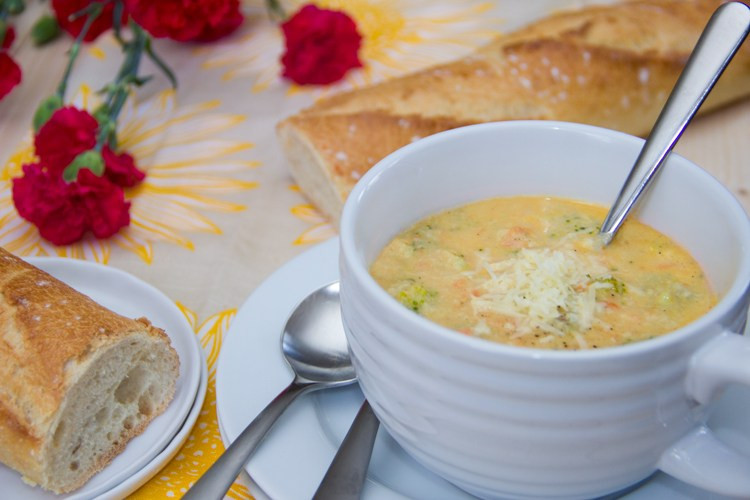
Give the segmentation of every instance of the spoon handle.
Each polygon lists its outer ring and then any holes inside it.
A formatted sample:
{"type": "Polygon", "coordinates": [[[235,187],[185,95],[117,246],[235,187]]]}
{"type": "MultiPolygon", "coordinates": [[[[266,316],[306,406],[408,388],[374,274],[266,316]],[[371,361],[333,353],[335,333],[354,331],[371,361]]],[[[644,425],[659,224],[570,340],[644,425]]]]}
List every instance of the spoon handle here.
{"type": "Polygon", "coordinates": [[[222,499],[233,483],[244,465],[278,418],[296,397],[315,387],[315,384],[305,383],[300,383],[295,379],[290,385],[280,392],[278,396],[263,410],[256,417],[231,444],[219,458],[188,491],[184,496],[183,500],[217,500],[222,499]]]}
{"type": "Polygon", "coordinates": [[[312,500],[326,500],[330,499],[343,500],[358,500],[363,486],[370,460],[374,443],[379,427],[379,422],[366,399],[361,407],[316,492],[312,500]]]}
{"type": "Polygon", "coordinates": [[[734,55],[747,36],[750,28],[750,8],[739,2],[730,2],[718,8],[705,28],[672,92],[613,205],[603,223],[600,233],[605,244],[609,243],[619,229],[628,213],[654,176],[734,55]]]}

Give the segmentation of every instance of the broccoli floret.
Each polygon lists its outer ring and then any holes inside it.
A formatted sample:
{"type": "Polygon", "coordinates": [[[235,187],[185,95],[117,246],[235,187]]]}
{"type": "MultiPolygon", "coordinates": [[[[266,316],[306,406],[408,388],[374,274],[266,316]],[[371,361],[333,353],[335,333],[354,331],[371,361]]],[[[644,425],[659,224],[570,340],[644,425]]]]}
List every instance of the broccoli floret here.
{"type": "Polygon", "coordinates": [[[438,294],[434,291],[427,290],[424,286],[417,283],[412,283],[405,288],[399,291],[396,297],[400,302],[410,309],[418,313],[421,309],[427,300],[433,298],[438,294]]]}
{"type": "Polygon", "coordinates": [[[620,280],[612,276],[604,278],[604,277],[597,278],[593,280],[594,282],[611,284],[613,293],[622,294],[626,293],[627,289],[626,284],[620,280]]]}

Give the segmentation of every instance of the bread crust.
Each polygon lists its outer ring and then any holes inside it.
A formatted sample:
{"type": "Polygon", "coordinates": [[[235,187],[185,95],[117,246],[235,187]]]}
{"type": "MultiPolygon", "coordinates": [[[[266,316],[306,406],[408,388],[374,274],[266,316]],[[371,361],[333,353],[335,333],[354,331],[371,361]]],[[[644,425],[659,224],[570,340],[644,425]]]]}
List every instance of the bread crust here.
{"type": "MultiPolygon", "coordinates": [[[[299,186],[319,208],[337,223],[345,198],[358,179],[382,157],[422,137],[464,125],[503,120],[558,120],[591,124],[642,136],[648,133],[710,16],[723,0],[639,0],[612,5],[590,6],[579,10],[558,13],[493,41],[464,58],[371,86],[332,96],[278,123],[277,132],[291,171],[299,186]]],[[[718,108],[750,94],[750,47],[746,43],[724,74],[700,112],[718,108]]]]}
{"type": "MultiPolygon", "coordinates": [[[[165,361],[165,370],[176,379],[179,368],[179,359],[164,331],[151,325],[147,319],[130,319],[116,314],[43,271],[0,248],[0,461],[22,473],[27,481],[47,487],[46,449],[69,390],[86,372],[92,362],[108,349],[134,336],[147,336],[155,341],[167,344],[172,354],[165,361]]],[[[124,446],[130,438],[143,430],[146,422],[128,432],[120,444],[99,462],[93,471],[84,471],[77,483],[61,491],[69,491],[80,486],[114,457],[124,446]]],[[[154,414],[161,413],[167,406],[171,396],[154,414]]]]}

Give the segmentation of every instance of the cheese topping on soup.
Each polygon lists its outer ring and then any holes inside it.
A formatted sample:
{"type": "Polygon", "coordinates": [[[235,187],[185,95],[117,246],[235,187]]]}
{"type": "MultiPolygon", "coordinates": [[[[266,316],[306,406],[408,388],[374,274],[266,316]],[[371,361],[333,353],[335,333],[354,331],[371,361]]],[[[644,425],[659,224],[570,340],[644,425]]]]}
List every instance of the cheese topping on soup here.
{"type": "Polygon", "coordinates": [[[371,268],[372,275],[388,292],[410,309],[436,322],[460,332],[514,345],[560,349],[600,348],[642,340],[677,329],[707,312],[717,301],[696,261],[684,250],[664,235],[637,221],[627,221],[609,246],[603,248],[598,237],[599,225],[607,213],[604,207],[562,199],[543,197],[515,197],[486,200],[434,215],[420,222],[397,237],[384,249],[371,268]]]}

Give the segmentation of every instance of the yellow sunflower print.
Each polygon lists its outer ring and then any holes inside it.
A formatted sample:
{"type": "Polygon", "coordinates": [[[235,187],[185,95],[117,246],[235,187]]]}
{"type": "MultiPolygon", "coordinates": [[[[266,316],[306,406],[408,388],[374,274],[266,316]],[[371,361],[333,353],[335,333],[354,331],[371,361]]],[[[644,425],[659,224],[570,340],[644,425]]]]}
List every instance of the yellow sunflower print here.
{"type": "MultiPolygon", "coordinates": [[[[306,203],[295,205],[289,211],[295,217],[308,224],[310,226],[292,242],[296,246],[308,245],[318,243],[326,240],[337,235],[337,231],[332,222],[312,204],[306,203]]],[[[294,192],[301,192],[299,186],[295,185],[291,185],[290,190],[294,192]]]]}
{"type": "Polygon", "coordinates": [[[300,204],[291,208],[292,215],[310,224],[310,228],[305,231],[293,241],[293,245],[305,245],[312,244],[324,241],[336,235],[337,234],[331,222],[319,211],[312,204],[300,204]]]}
{"type": "MultiPolygon", "coordinates": [[[[246,158],[246,152],[253,147],[252,143],[220,138],[220,134],[242,123],[246,116],[215,112],[221,102],[217,100],[177,107],[175,91],[168,90],[142,102],[131,96],[121,114],[118,123],[119,148],[132,154],[140,168],[148,173],[144,182],[126,191],[126,198],[131,201],[131,225],[109,239],[99,240],[89,234],[81,241],[72,245],[59,247],[41,239],[35,227],[18,216],[12,202],[12,179],[20,175],[23,164],[34,160],[32,140],[28,137],[0,170],[0,245],[19,255],[52,255],[107,262],[113,244],[137,254],[147,264],[153,260],[153,243],[159,241],[168,242],[189,249],[195,248],[190,235],[197,233],[221,233],[221,229],[207,213],[243,211],[246,206],[223,200],[224,194],[257,188],[257,182],[246,180],[249,171],[259,164],[246,158]]],[[[73,102],[76,106],[91,110],[97,105],[97,96],[86,86],[82,86],[73,102]]]]}

